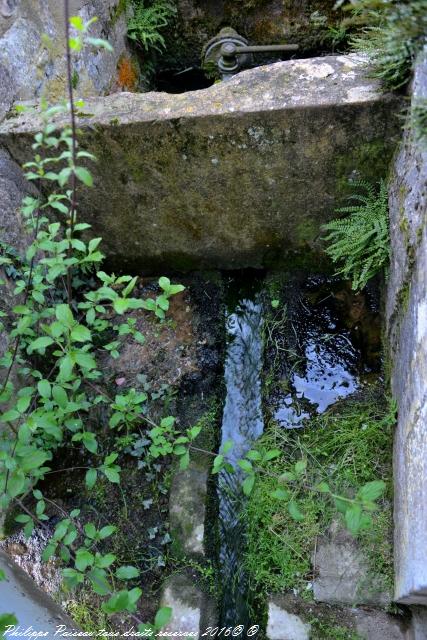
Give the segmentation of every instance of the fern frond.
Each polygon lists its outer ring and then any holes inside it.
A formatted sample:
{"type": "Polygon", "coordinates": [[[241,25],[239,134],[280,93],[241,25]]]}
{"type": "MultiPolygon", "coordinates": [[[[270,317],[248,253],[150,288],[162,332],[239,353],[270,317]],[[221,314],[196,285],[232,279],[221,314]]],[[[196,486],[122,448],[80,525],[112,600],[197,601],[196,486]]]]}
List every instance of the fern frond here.
{"type": "Polygon", "coordinates": [[[352,288],[358,290],[364,287],[369,279],[382,269],[386,264],[389,258],[388,192],[385,182],[381,181],[378,191],[374,186],[363,181],[359,181],[354,185],[365,190],[365,194],[361,193],[354,194],[350,197],[359,201],[358,205],[339,208],[337,212],[347,214],[347,217],[335,219],[326,224],[321,228],[328,234],[322,237],[327,244],[326,254],[340,267],[336,274],[352,280],[352,288]]]}
{"type": "Polygon", "coordinates": [[[165,41],[160,31],[168,25],[171,18],[177,13],[177,9],[174,3],[170,0],[154,0],[146,7],[146,0],[135,0],[134,5],[134,15],[128,20],[128,37],[140,43],[147,52],[151,48],[161,51],[165,45],[165,41]]]}

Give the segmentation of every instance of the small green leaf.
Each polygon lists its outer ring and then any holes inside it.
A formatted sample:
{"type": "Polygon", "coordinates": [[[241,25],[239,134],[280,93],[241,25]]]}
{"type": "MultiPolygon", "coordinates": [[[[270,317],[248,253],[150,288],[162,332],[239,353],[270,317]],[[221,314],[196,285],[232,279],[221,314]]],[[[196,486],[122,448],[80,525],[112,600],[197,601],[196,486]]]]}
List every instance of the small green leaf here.
{"type": "Polygon", "coordinates": [[[113,525],[107,525],[102,528],[99,532],[100,539],[104,539],[110,536],[116,531],[117,527],[113,525]]]}
{"type": "Polygon", "coordinates": [[[273,299],[272,301],[271,299],[271,305],[273,309],[277,309],[279,306],[280,302],[281,301],[277,299],[273,299]]]}
{"type": "Polygon", "coordinates": [[[305,460],[299,460],[299,461],[295,463],[294,468],[296,475],[298,476],[302,475],[305,471],[307,467],[307,461],[305,460]]]}
{"type": "Polygon", "coordinates": [[[94,557],[92,553],[90,553],[87,549],[81,548],[77,550],[75,560],[75,567],[80,571],[85,571],[87,567],[92,565],[94,561],[94,557]]]}
{"type": "Polygon", "coordinates": [[[278,449],[271,449],[273,450],[268,450],[264,455],[263,459],[265,460],[263,461],[268,461],[277,458],[279,455],[280,457],[281,451],[278,449]]]}
{"type": "Polygon", "coordinates": [[[67,394],[63,387],[58,385],[54,385],[52,389],[52,395],[55,401],[58,405],[60,407],[64,409],[67,405],[68,403],[68,399],[67,394]]]}
{"type": "Polygon", "coordinates": [[[86,342],[91,340],[91,333],[88,328],[82,325],[78,325],[72,328],[70,337],[73,342],[86,342]]]}
{"type": "Polygon", "coordinates": [[[93,186],[93,178],[91,174],[86,168],[82,167],[75,167],[74,171],[79,180],[89,187],[93,186]]]}
{"type": "Polygon", "coordinates": [[[37,387],[39,393],[41,397],[48,399],[51,397],[51,385],[49,381],[44,379],[38,382],[37,387]]]}
{"type": "Polygon", "coordinates": [[[44,352],[45,349],[52,344],[53,344],[53,339],[47,336],[42,336],[44,337],[40,337],[35,340],[31,342],[28,348],[28,352],[31,353],[36,350],[36,351],[40,350],[40,351],[44,352]]]}
{"type": "Polygon", "coordinates": [[[182,470],[184,470],[188,468],[190,463],[190,455],[188,451],[180,458],[180,463],[179,468],[182,470]]]}
{"type": "Polygon", "coordinates": [[[84,29],[84,24],[82,18],[79,16],[73,16],[69,19],[70,23],[75,29],[79,31],[83,31],[84,29]]]}
{"type": "Polygon", "coordinates": [[[288,504],[288,512],[292,519],[299,522],[304,520],[305,516],[303,514],[300,510],[295,500],[291,500],[288,504]]]}
{"type": "Polygon", "coordinates": [[[251,462],[249,460],[241,459],[243,460],[239,460],[238,463],[239,467],[244,471],[248,473],[252,473],[253,469],[251,462]]]}
{"type": "Polygon", "coordinates": [[[75,321],[71,310],[68,304],[60,304],[56,306],[55,313],[57,320],[64,325],[70,328],[74,325],[75,321]]]}
{"type": "Polygon", "coordinates": [[[118,471],[110,467],[105,467],[104,472],[106,476],[110,482],[119,484],[120,482],[120,476],[118,471]]]}
{"type": "Polygon", "coordinates": [[[325,482],[321,482],[314,488],[318,491],[322,493],[330,493],[331,490],[330,489],[329,485],[325,482]]]}
{"type": "Polygon", "coordinates": [[[351,507],[346,510],[345,515],[345,521],[347,529],[354,535],[358,533],[361,527],[362,510],[361,506],[357,504],[353,504],[351,507]]]}
{"type": "Polygon", "coordinates": [[[282,488],[278,488],[271,493],[271,497],[278,500],[284,500],[288,499],[289,495],[287,491],[282,488]]]}
{"type": "Polygon", "coordinates": [[[244,495],[249,496],[252,492],[255,481],[255,475],[251,475],[247,477],[246,477],[242,485],[244,495]]]}
{"type": "Polygon", "coordinates": [[[135,578],[137,578],[140,574],[139,570],[135,567],[131,566],[122,566],[117,569],[115,574],[117,578],[121,579],[122,580],[127,580],[135,578]]]}
{"type": "Polygon", "coordinates": [[[124,314],[129,308],[130,307],[130,303],[129,299],[125,298],[118,298],[113,301],[113,306],[115,311],[120,315],[124,314]]]}
{"type": "Polygon", "coordinates": [[[97,478],[97,473],[96,469],[89,469],[86,473],[85,477],[85,481],[86,487],[91,490],[94,486],[96,482],[97,478]]]}
{"type": "Polygon", "coordinates": [[[157,611],[154,622],[155,627],[159,630],[165,626],[169,623],[172,617],[172,607],[162,607],[157,611]]]}
{"type": "Polygon", "coordinates": [[[367,483],[358,491],[357,496],[360,500],[368,502],[372,502],[379,498],[384,492],[386,487],[385,482],[379,480],[373,481],[367,483]]]}

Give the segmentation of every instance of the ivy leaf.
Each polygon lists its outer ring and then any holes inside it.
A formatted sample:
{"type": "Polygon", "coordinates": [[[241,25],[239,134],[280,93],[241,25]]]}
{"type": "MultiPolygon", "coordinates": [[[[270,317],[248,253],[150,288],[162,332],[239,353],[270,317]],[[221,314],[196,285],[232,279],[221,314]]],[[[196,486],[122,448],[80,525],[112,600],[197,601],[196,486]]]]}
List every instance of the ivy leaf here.
{"type": "Polygon", "coordinates": [[[140,574],[139,570],[135,567],[131,566],[122,566],[117,569],[115,574],[117,578],[121,579],[122,580],[128,580],[133,578],[137,578],[140,574]]]}

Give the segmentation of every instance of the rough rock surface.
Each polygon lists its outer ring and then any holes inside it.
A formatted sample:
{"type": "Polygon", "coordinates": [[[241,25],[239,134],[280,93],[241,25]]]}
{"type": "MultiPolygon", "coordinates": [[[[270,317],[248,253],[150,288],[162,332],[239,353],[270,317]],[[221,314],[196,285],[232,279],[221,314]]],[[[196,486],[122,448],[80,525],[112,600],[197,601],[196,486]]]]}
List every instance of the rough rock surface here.
{"type": "MultiPolygon", "coordinates": [[[[105,238],[107,254],[123,267],[128,264],[158,271],[166,266],[178,269],[253,267],[267,266],[278,261],[288,250],[304,248],[318,236],[320,224],[334,216],[334,209],[348,193],[348,179],[359,174],[373,181],[384,174],[401,124],[395,115],[399,102],[397,97],[380,94],[378,84],[366,76],[366,62],[354,56],[330,56],[275,64],[243,72],[228,82],[215,85],[205,90],[176,95],[158,93],[138,94],[122,93],[89,101],[79,124],[86,130],[82,143],[98,156],[98,162],[92,167],[96,189],[82,189],[79,200],[95,233],[105,238]]],[[[34,114],[23,114],[0,125],[0,140],[20,162],[28,156],[29,137],[40,125],[34,114]]]]}
{"type": "Polygon", "coordinates": [[[298,616],[287,611],[274,601],[272,599],[268,604],[268,620],[266,633],[268,640],[309,640],[310,636],[310,631],[311,625],[306,623],[298,616]]]}
{"type": "Polygon", "coordinates": [[[204,556],[204,535],[206,511],[206,506],[208,471],[200,469],[197,465],[191,464],[187,470],[175,473],[172,482],[170,497],[169,517],[173,540],[178,542],[184,552],[191,556],[204,556]]]}
{"type": "Polygon", "coordinates": [[[167,606],[172,608],[172,617],[169,623],[161,631],[166,634],[169,633],[184,637],[186,633],[191,634],[191,638],[199,638],[209,625],[215,626],[217,623],[217,617],[215,605],[211,597],[205,594],[198,585],[194,577],[188,574],[178,573],[168,577],[164,585],[161,601],[161,606],[167,606]]]}
{"type": "MultiPolygon", "coordinates": [[[[393,394],[398,403],[399,413],[394,452],[395,520],[395,562],[396,576],[395,599],[406,603],[427,604],[427,354],[427,148],[411,139],[407,130],[400,152],[396,158],[390,192],[391,240],[392,244],[390,276],[388,286],[386,313],[389,351],[392,368],[391,377],[393,394]]],[[[414,83],[413,101],[427,99],[427,49],[417,65],[414,83]]]]}
{"type": "MultiPolygon", "coordinates": [[[[54,101],[63,96],[65,84],[64,29],[63,3],[56,0],[0,0],[0,80],[3,78],[1,68],[6,69],[12,82],[7,94],[19,100],[30,100],[43,94],[54,101]],[[52,43],[48,45],[41,38],[45,33],[50,39],[52,43]]],[[[88,47],[76,56],[76,93],[81,97],[105,93],[110,87],[115,77],[118,60],[126,50],[126,17],[121,0],[73,0],[70,4],[71,15],[80,15],[85,21],[96,15],[99,19],[93,26],[91,33],[94,37],[102,37],[108,40],[114,48],[113,55],[105,50],[95,51],[88,47]]],[[[1,118],[2,88],[0,92],[0,120],[1,118]]]]}
{"type": "Polygon", "coordinates": [[[347,608],[309,602],[290,594],[271,596],[268,603],[268,615],[267,634],[268,640],[318,640],[318,628],[322,629],[322,639],[327,629],[329,633],[328,639],[351,637],[357,637],[363,640],[425,640],[422,636],[411,636],[414,627],[410,627],[409,619],[398,616],[394,616],[380,610],[357,608],[347,608]]]}
{"type": "Polygon", "coordinates": [[[362,549],[355,538],[340,526],[334,523],[329,534],[318,542],[315,558],[316,577],[313,582],[313,592],[315,600],[322,602],[355,605],[355,604],[384,606],[390,603],[393,595],[384,590],[383,582],[380,575],[376,575],[370,568],[362,549]]]}

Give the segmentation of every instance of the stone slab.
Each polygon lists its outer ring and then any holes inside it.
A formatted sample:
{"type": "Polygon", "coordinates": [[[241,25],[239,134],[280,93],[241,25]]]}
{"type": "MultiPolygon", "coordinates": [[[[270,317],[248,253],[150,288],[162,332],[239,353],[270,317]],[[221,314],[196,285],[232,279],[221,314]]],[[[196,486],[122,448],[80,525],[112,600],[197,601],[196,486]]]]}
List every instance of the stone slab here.
{"type": "MultiPolygon", "coordinates": [[[[408,130],[395,163],[390,189],[391,267],[388,285],[386,314],[389,357],[391,364],[391,382],[393,394],[397,401],[399,413],[394,445],[394,493],[396,600],[411,604],[427,604],[427,342],[427,148],[413,141],[408,130]]],[[[427,99],[427,48],[416,68],[412,101],[427,99]]]]}
{"type": "Polygon", "coordinates": [[[314,559],[316,576],[313,582],[313,594],[316,601],[334,604],[387,606],[392,601],[392,594],[384,590],[383,582],[380,575],[376,575],[370,566],[361,546],[353,536],[337,523],[333,523],[328,534],[318,541],[316,554],[314,559]]]}
{"type": "Polygon", "coordinates": [[[310,631],[311,625],[304,623],[300,617],[287,611],[273,601],[270,601],[268,605],[268,620],[266,633],[268,640],[309,640],[310,636],[310,631]]]}
{"type": "Polygon", "coordinates": [[[6,580],[0,582],[0,613],[14,613],[17,619],[20,629],[14,629],[18,635],[25,635],[26,630],[32,627],[32,631],[46,632],[45,639],[58,638],[58,628],[71,634],[77,633],[76,626],[60,608],[45,592],[41,591],[22,569],[12,562],[5,552],[0,551],[0,568],[6,573],[6,580]]]}
{"type": "MultiPolygon", "coordinates": [[[[269,596],[268,607],[267,638],[273,640],[317,640],[317,629],[321,628],[330,630],[330,639],[358,636],[362,640],[416,640],[411,634],[414,626],[406,616],[391,615],[382,610],[375,609],[371,607],[367,608],[342,607],[328,604],[311,602],[290,593],[269,596]]],[[[423,635],[415,637],[420,640],[424,640],[423,635]]]]}
{"type": "Polygon", "coordinates": [[[180,549],[190,556],[205,556],[204,537],[206,510],[207,486],[209,470],[199,468],[194,463],[190,463],[190,467],[184,471],[177,471],[173,477],[170,495],[169,508],[169,515],[171,532],[174,543],[178,543],[180,549]]]}
{"type": "Polygon", "coordinates": [[[206,630],[208,626],[215,627],[218,623],[216,605],[212,597],[204,593],[197,582],[197,578],[187,573],[177,573],[170,577],[164,582],[160,606],[167,606],[172,608],[172,617],[168,625],[162,629],[162,633],[183,637],[187,634],[191,634],[191,638],[199,638],[206,630]]]}
{"type": "MultiPolygon", "coordinates": [[[[96,186],[92,189],[80,189],[79,200],[85,219],[93,225],[93,234],[104,237],[107,256],[123,268],[135,267],[158,272],[165,268],[172,269],[259,267],[276,264],[291,251],[304,249],[318,237],[321,224],[335,215],[334,210],[348,193],[348,179],[359,175],[374,181],[385,174],[396,137],[400,131],[400,121],[396,116],[401,99],[381,92],[377,82],[369,78],[365,60],[352,55],[287,61],[245,71],[228,81],[203,90],[174,95],[159,93],[134,94],[122,93],[87,101],[78,123],[84,133],[82,144],[98,156],[98,162],[91,166],[96,186]]],[[[32,134],[40,127],[40,121],[35,114],[24,114],[0,124],[0,141],[19,163],[28,159],[32,134]]]]}

